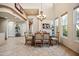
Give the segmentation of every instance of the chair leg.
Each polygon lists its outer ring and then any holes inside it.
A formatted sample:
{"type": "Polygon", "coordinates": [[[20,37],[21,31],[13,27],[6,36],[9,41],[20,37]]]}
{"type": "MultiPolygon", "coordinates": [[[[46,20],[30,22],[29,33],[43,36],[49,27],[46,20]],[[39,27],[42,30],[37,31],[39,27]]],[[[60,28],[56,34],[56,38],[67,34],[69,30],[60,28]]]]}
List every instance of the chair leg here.
{"type": "Polygon", "coordinates": [[[51,40],[49,40],[49,47],[51,44],[51,40]]]}
{"type": "Polygon", "coordinates": [[[58,46],[58,41],[56,39],[55,41],[58,46]]]}
{"type": "Polygon", "coordinates": [[[31,39],[31,45],[32,47],[32,43],[33,43],[31,39]]]}
{"type": "Polygon", "coordinates": [[[54,40],[51,40],[50,43],[51,47],[53,45],[55,44],[53,44],[54,40]]]}
{"type": "Polygon", "coordinates": [[[25,38],[25,46],[27,44],[27,40],[25,38]]]}
{"type": "Polygon", "coordinates": [[[43,39],[42,41],[42,47],[43,45],[43,39]]]}
{"type": "Polygon", "coordinates": [[[48,42],[48,43],[50,47],[50,39],[48,42]]]}
{"type": "Polygon", "coordinates": [[[49,45],[51,45],[51,38],[49,41],[49,45]]]}
{"type": "Polygon", "coordinates": [[[36,41],[34,45],[36,46],[36,41]]]}
{"type": "Polygon", "coordinates": [[[26,41],[25,44],[26,46],[26,41]]]}
{"type": "Polygon", "coordinates": [[[35,43],[35,48],[36,46],[36,41],[35,43]]]}
{"type": "Polygon", "coordinates": [[[57,45],[59,45],[59,42],[57,40],[57,45]]]}

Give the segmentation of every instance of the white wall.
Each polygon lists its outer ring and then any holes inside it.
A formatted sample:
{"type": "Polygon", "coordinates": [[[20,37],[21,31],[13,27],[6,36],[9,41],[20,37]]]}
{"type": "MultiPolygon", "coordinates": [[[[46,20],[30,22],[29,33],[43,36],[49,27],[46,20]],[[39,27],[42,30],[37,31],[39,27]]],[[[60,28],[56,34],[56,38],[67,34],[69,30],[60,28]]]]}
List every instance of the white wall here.
{"type": "MultiPolygon", "coordinates": [[[[16,26],[16,22],[11,21],[10,20],[7,24],[8,31],[7,29],[8,33],[7,35],[11,37],[15,37],[16,33],[15,26],[16,26]]],[[[18,24],[20,28],[20,32],[21,36],[24,36],[24,32],[27,32],[27,23],[25,22],[22,22],[18,23],[18,24]]]]}
{"type": "Polygon", "coordinates": [[[0,19],[0,45],[4,44],[5,42],[5,36],[7,32],[7,20],[5,19],[0,19]]]}
{"type": "MultiPolygon", "coordinates": [[[[49,33],[50,33],[51,36],[52,31],[51,33],[51,29],[43,29],[42,26],[43,23],[47,23],[51,25],[52,21],[53,20],[46,20],[46,19],[41,22],[42,21],[38,20],[36,16],[32,16],[33,20],[32,29],[32,34],[34,34],[39,31],[41,31],[39,30],[45,31],[49,33]]],[[[27,32],[29,32],[29,25],[28,24],[29,24],[27,20],[27,29],[28,29],[27,32]]]]}
{"type": "Polygon", "coordinates": [[[12,37],[10,36],[14,37],[15,35],[15,28],[16,24],[14,22],[10,21],[9,21],[7,25],[9,26],[7,26],[8,28],[8,36],[9,36],[12,37]]]}
{"type": "Polygon", "coordinates": [[[6,23],[7,25],[7,20],[3,19],[1,20],[0,18],[0,32],[5,32],[6,30],[6,25],[7,27],[6,23]]]}
{"type": "Polygon", "coordinates": [[[32,30],[33,34],[39,31],[39,20],[35,17],[34,16],[33,23],[33,28],[32,26],[33,32],[32,30]]]}
{"type": "Polygon", "coordinates": [[[0,33],[5,33],[6,35],[7,31],[7,25],[8,21],[6,19],[2,19],[2,22],[0,18],[0,33]]]}
{"type": "Polygon", "coordinates": [[[4,44],[5,42],[5,33],[3,32],[1,33],[0,34],[0,45],[4,44]]]}
{"type": "Polygon", "coordinates": [[[20,29],[21,36],[24,36],[24,32],[26,32],[27,28],[27,26],[26,22],[21,22],[23,23],[19,23],[20,29]]]}
{"type": "MultiPolygon", "coordinates": [[[[62,43],[76,52],[79,53],[79,41],[77,40],[76,39],[74,28],[75,28],[73,22],[73,8],[79,5],[79,4],[75,3],[62,3],[60,4],[59,2],[58,4],[54,4],[54,8],[55,8],[53,12],[54,12],[54,18],[59,17],[59,21],[62,21],[61,20],[61,15],[66,12],[68,12],[68,36],[69,37],[65,38],[60,37],[60,42],[62,43]]],[[[62,33],[61,30],[61,23],[59,22],[59,29],[60,35],[62,33]]]]}
{"type": "MultiPolygon", "coordinates": [[[[42,24],[45,23],[49,24],[51,27],[52,20],[46,20],[46,19],[42,21],[42,24]]],[[[51,29],[42,29],[42,30],[47,32],[50,33],[51,36],[52,34],[51,30],[53,29],[49,28],[51,29]]],[[[40,27],[42,27],[41,25],[40,27]]]]}
{"type": "Polygon", "coordinates": [[[29,16],[29,18],[26,22],[27,22],[27,31],[29,34],[29,20],[30,18],[34,18],[32,19],[33,21],[32,26],[31,30],[32,28],[32,33],[33,35],[37,32],[39,31],[39,20],[35,17],[37,16],[29,16]]]}

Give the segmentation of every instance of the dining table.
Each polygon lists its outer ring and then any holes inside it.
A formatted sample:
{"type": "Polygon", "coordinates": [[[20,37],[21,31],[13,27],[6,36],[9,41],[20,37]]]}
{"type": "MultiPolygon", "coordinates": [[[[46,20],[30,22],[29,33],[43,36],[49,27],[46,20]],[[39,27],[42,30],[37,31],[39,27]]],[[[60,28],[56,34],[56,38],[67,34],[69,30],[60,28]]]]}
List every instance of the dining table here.
{"type": "MultiPolygon", "coordinates": [[[[35,46],[35,35],[32,35],[32,39],[31,46],[35,46]]],[[[50,45],[53,45],[52,41],[51,43],[52,39],[52,36],[50,36],[50,45]]]]}

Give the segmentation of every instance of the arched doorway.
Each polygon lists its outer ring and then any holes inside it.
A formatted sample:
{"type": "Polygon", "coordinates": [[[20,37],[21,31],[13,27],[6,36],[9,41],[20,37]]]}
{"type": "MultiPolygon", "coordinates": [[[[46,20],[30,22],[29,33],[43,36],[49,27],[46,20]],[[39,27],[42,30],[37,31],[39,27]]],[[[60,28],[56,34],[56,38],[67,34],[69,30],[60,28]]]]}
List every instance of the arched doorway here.
{"type": "Polygon", "coordinates": [[[26,31],[26,25],[24,25],[22,24],[27,24],[26,23],[26,21],[22,20],[15,16],[9,13],[5,12],[0,12],[0,17],[2,17],[3,19],[0,18],[1,22],[0,20],[1,25],[0,28],[3,28],[1,29],[0,30],[1,34],[2,32],[5,33],[6,38],[11,37],[15,37],[16,35],[16,29],[17,23],[18,25],[20,29],[19,28],[18,33],[20,33],[20,36],[23,35],[24,32],[25,31],[26,31]],[[23,29],[22,26],[23,25],[23,27],[25,27],[25,30],[23,29]],[[23,31],[23,30],[24,30],[24,31],[23,31]]]}

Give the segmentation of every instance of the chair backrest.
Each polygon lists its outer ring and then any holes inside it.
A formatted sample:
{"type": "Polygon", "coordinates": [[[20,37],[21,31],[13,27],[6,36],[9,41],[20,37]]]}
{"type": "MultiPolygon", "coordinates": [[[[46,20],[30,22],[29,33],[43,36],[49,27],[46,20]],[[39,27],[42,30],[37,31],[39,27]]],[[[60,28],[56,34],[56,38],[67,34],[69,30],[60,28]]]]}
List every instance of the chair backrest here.
{"type": "Polygon", "coordinates": [[[57,32],[56,35],[57,38],[59,38],[59,32],[57,32]]]}
{"type": "Polygon", "coordinates": [[[50,39],[50,34],[48,33],[43,33],[43,38],[46,39],[50,39]]]}
{"type": "Polygon", "coordinates": [[[38,40],[40,39],[41,41],[43,39],[43,35],[40,33],[35,33],[35,39],[38,40]]]}
{"type": "Polygon", "coordinates": [[[27,32],[24,32],[24,36],[27,37],[28,33],[27,35],[27,32]]]}
{"type": "Polygon", "coordinates": [[[59,42],[59,32],[57,32],[55,37],[52,37],[58,40],[59,42]]]}
{"type": "Polygon", "coordinates": [[[28,39],[32,39],[32,34],[28,34],[27,37],[28,39]]]}

